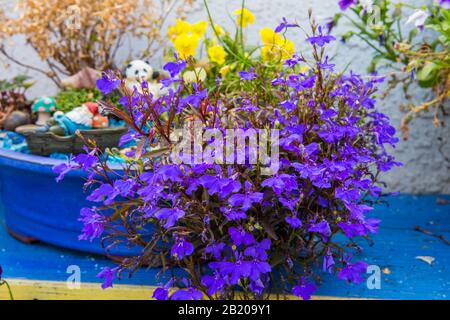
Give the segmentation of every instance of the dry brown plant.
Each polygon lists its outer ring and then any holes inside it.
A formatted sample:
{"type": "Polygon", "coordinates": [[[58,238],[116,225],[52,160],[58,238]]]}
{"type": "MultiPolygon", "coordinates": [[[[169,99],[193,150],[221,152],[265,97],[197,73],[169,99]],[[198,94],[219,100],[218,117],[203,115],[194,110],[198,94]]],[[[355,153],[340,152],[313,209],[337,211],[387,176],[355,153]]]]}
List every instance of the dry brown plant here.
{"type": "Polygon", "coordinates": [[[71,76],[87,66],[97,70],[104,70],[113,67],[118,50],[123,46],[126,38],[143,40],[145,47],[143,51],[139,53],[139,58],[149,58],[165,45],[165,39],[161,33],[166,21],[171,15],[184,16],[187,10],[194,0],[44,0],[17,0],[14,10],[8,10],[7,4],[0,4],[0,53],[9,60],[23,67],[37,71],[44,74],[61,88],[61,77],[71,76]],[[15,36],[25,36],[26,44],[32,48],[45,63],[45,67],[36,66],[15,57],[10,51],[15,36]]]}

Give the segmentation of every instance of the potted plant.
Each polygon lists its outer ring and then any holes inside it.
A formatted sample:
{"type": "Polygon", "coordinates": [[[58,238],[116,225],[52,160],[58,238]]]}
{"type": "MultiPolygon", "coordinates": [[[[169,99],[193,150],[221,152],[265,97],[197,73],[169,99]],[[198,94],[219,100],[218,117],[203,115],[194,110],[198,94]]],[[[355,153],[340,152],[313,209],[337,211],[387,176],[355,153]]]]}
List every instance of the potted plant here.
{"type": "MultiPolygon", "coordinates": [[[[150,94],[145,80],[140,90],[132,92],[126,90],[126,82],[118,75],[108,71],[98,82],[99,90],[106,91],[121,87],[124,91],[125,111],[111,106],[110,111],[123,119],[134,130],[128,134],[138,141],[138,147],[133,157],[117,171],[102,160],[98,149],[93,146],[85,156],[54,168],[60,179],[75,169],[89,173],[85,186],[91,188],[87,198],[95,204],[80,210],[84,225],[80,238],[87,240],[103,239],[105,245],[125,242],[132,248],[138,248],[139,254],[131,255],[115,268],[105,268],[98,276],[104,279],[103,288],[111,286],[114,278],[126,271],[132,272],[158,258],[164,268],[160,271],[171,279],[155,291],[153,297],[157,299],[185,300],[206,298],[213,299],[262,299],[292,294],[309,300],[321,279],[316,267],[320,265],[325,273],[335,273],[344,281],[359,283],[368,264],[352,259],[352,250],[336,239],[339,234],[350,239],[376,232],[380,221],[367,216],[373,208],[372,203],[382,195],[377,174],[399,164],[387,153],[386,146],[396,144],[395,132],[387,117],[376,109],[375,93],[379,78],[365,80],[353,73],[347,75],[336,73],[326,54],[325,45],[336,39],[312,20],[312,33],[306,38],[312,49],[307,53],[290,55],[279,67],[278,72],[267,74],[263,61],[238,71],[240,81],[232,92],[225,90],[229,84],[225,78],[217,79],[215,89],[206,90],[205,79],[198,72],[186,82],[185,69],[197,68],[191,51],[182,58],[170,62],[163,67],[171,76],[162,83],[171,88],[166,96],[155,98],[150,94]],[[170,272],[179,267],[184,272],[170,272]]],[[[269,49],[281,43],[286,31],[299,25],[284,20],[271,34],[281,42],[274,42],[269,49]]],[[[237,18],[242,22],[248,13],[241,8],[237,18]]],[[[196,38],[188,35],[186,49],[196,38]]]]}
{"type": "MultiPolygon", "coordinates": [[[[0,52],[6,58],[24,68],[38,72],[47,77],[61,89],[80,90],[91,90],[83,84],[94,82],[93,75],[99,74],[98,70],[114,67],[118,61],[114,60],[119,49],[123,47],[126,37],[145,39],[146,47],[143,53],[130,52],[130,56],[149,57],[164,45],[165,39],[159,34],[171,12],[176,9],[178,15],[183,16],[186,8],[192,4],[191,0],[181,1],[174,0],[154,1],[115,1],[113,6],[109,1],[59,1],[54,0],[44,3],[32,0],[18,1],[18,10],[17,15],[10,10],[8,4],[2,4],[0,12],[0,52]],[[13,36],[22,35],[28,47],[33,49],[44,63],[45,67],[29,64],[11,53],[10,46],[13,36]]],[[[78,233],[81,223],[77,221],[79,209],[86,204],[80,191],[85,175],[80,172],[70,175],[68,181],[56,186],[51,168],[65,162],[65,160],[8,151],[0,149],[0,180],[2,203],[8,230],[17,237],[26,241],[40,240],[64,247],[98,253],[103,252],[98,245],[78,242],[78,233]],[[34,191],[27,195],[27,201],[23,201],[24,192],[30,188],[34,191]]],[[[84,143],[75,135],[64,137],[52,137],[52,141],[61,138],[72,151],[80,152],[84,143]]],[[[41,154],[48,154],[48,140],[35,149],[41,154]]],[[[115,250],[111,254],[124,255],[130,251],[115,250]]],[[[68,102],[59,94],[55,100],[68,102]]],[[[114,132],[114,138],[118,138],[121,133],[114,132]]],[[[62,108],[68,108],[67,103],[63,103],[62,108]]],[[[76,108],[89,101],[82,101],[76,108]]],[[[113,154],[115,150],[108,150],[109,154],[113,154]]]]}
{"type": "Polygon", "coordinates": [[[31,122],[31,104],[26,97],[26,92],[34,83],[29,81],[30,77],[23,75],[19,75],[10,80],[0,80],[0,90],[1,94],[0,101],[0,129],[3,129],[7,131],[14,131],[16,127],[27,124],[31,122]]]}

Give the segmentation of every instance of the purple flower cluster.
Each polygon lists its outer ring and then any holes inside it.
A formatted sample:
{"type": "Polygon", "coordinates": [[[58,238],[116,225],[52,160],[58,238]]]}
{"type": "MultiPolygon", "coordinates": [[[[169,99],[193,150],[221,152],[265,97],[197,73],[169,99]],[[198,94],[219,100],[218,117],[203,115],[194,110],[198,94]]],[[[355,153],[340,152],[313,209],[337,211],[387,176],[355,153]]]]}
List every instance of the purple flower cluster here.
{"type": "Polygon", "coordinates": [[[351,6],[358,3],[358,0],[339,0],[339,5],[341,9],[341,10],[345,10],[349,8],[351,6]]]}
{"type": "MultiPolygon", "coordinates": [[[[328,34],[323,34],[323,32],[322,27],[319,27],[319,34],[315,36],[310,37],[306,40],[309,42],[313,45],[318,45],[319,47],[323,47],[331,42],[336,40],[337,39],[333,36],[328,34]]],[[[328,62],[328,59],[326,59],[326,62],[328,62]]]]}
{"type": "Polygon", "coordinates": [[[435,2],[436,2],[445,9],[450,9],[450,0],[435,0],[435,2]]]}
{"type": "MultiPolygon", "coordinates": [[[[205,89],[202,83],[185,84],[180,75],[186,66],[184,61],[171,62],[164,67],[171,75],[165,82],[169,93],[155,100],[145,89],[131,93],[122,99],[126,112],[120,114],[131,129],[130,134],[138,143],[136,154],[120,171],[114,171],[92,151],[72,159],[71,163],[54,169],[62,177],[74,167],[91,173],[86,183],[92,189],[88,199],[96,203],[96,207],[82,209],[81,220],[84,224],[81,239],[92,239],[100,237],[127,239],[129,246],[141,246],[143,254],[131,258],[115,269],[104,269],[99,276],[105,280],[104,287],[111,286],[118,270],[144,265],[150,257],[162,257],[166,269],[181,266],[190,276],[182,281],[176,277],[156,290],[153,297],[160,300],[201,299],[204,295],[211,298],[228,299],[238,294],[247,299],[259,299],[270,291],[279,272],[288,273],[277,285],[287,292],[308,300],[315,291],[314,275],[316,262],[322,264],[324,272],[336,273],[341,280],[359,283],[368,265],[362,261],[353,262],[351,252],[334,240],[336,233],[351,238],[376,233],[380,220],[368,217],[372,209],[365,197],[370,196],[372,201],[381,196],[382,189],[377,185],[377,172],[386,171],[399,164],[388,153],[386,147],[396,146],[397,138],[388,118],[375,109],[378,78],[366,81],[356,74],[338,75],[320,48],[334,40],[333,36],[324,34],[319,27],[319,33],[307,39],[315,53],[314,68],[304,74],[296,71],[297,65],[307,61],[304,56],[296,54],[284,64],[285,69],[270,81],[271,86],[261,91],[261,67],[239,72],[242,81],[246,81],[238,104],[234,98],[229,100],[205,89]],[[272,176],[264,176],[258,164],[212,164],[199,162],[192,164],[174,164],[169,154],[152,155],[151,148],[172,145],[171,130],[193,122],[194,118],[202,123],[204,129],[213,128],[221,132],[237,123],[241,129],[262,128],[279,130],[279,139],[280,169],[272,176]],[[115,223],[123,228],[109,228],[106,236],[104,230],[115,223]],[[174,286],[183,287],[175,292],[168,290],[174,286]],[[253,105],[252,112],[243,106],[253,105]]],[[[109,72],[98,81],[99,89],[106,91],[116,88],[119,81],[109,72]]],[[[284,21],[276,30],[280,32],[291,25],[284,21]]]]}

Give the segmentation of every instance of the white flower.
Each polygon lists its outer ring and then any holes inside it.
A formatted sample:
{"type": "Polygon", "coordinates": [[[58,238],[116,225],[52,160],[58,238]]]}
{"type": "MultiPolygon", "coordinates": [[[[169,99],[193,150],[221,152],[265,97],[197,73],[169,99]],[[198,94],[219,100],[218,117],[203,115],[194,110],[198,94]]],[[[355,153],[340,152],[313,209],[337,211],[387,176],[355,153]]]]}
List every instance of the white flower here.
{"type": "Polygon", "coordinates": [[[416,27],[420,28],[424,26],[425,22],[429,16],[429,15],[426,11],[422,10],[416,10],[408,19],[406,23],[407,24],[409,24],[414,23],[416,27]]]}
{"type": "Polygon", "coordinates": [[[360,4],[364,10],[366,12],[370,14],[372,13],[374,9],[373,8],[373,0],[359,0],[360,4]]]}
{"type": "Polygon", "coordinates": [[[183,78],[184,82],[188,83],[199,82],[197,81],[204,82],[207,76],[206,72],[204,68],[197,67],[194,71],[187,71],[183,74],[183,78]]]}

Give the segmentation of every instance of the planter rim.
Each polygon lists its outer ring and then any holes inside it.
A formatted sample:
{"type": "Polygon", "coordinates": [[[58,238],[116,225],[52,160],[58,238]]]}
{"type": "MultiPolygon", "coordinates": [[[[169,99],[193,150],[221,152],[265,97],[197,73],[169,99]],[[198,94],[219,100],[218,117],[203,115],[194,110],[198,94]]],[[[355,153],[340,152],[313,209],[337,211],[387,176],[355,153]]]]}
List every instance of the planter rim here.
{"type": "Polygon", "coordinates": [[[29,163],[37,164],[47,166],[53,166],[57,165],[66,161],[66,160],[50,158],[50,157],[39,156],[35,155],[22,153],[9,150],[1,149],[0,147],[0,157],[8,158],[8,159],[28,162],[29,163]]]}
{"type": "MultiPolygon", "coordinates": [[[[60,247],[96,254],[108,255],[99,240],[91,242],[77,240],[83,225],[78,221],[81,207],[92,207],[94,204],[86,200],[86,196],[82,186],[89,174],[79,169],[68,172],[66,178],[59,184],[55,181],[57,176],[53,171],[53,166],[68,162],[64,159],[56,159],[0,149],[0,221],[4,213],[5,225],[11,233],[23,239],[34,239],[60,247]],[[29,201],[24,201],[23,190],[29,189],[32,185],[29,201]]],[[[111,249],[110,254],[114,256],[129,256],[131,252],[126,245],[120,246],[111,249]]],[[[114,164],[114,167],[122,168],[121,164],[114,164]]]]}
{"type": "MultiPolygon", "coordinates": [[[[52,174],[56,175],[52,169],[55,166],[63,163],[67,163],[67,160],[63,159],[56,159],[48,157],[29,154],[22,153],[3,149],[0,148],[0,165],[12,167],[29,171],[45,171],[52,174]]],[[[85,177],[88,175],[80,169],[76,170],[73,170],[66,175],[68,176],[76,176],[85,177]]],[[[121,171],[122,167],[120,164],[110,164],[109,166],[111,169],[121,171]]]]}

